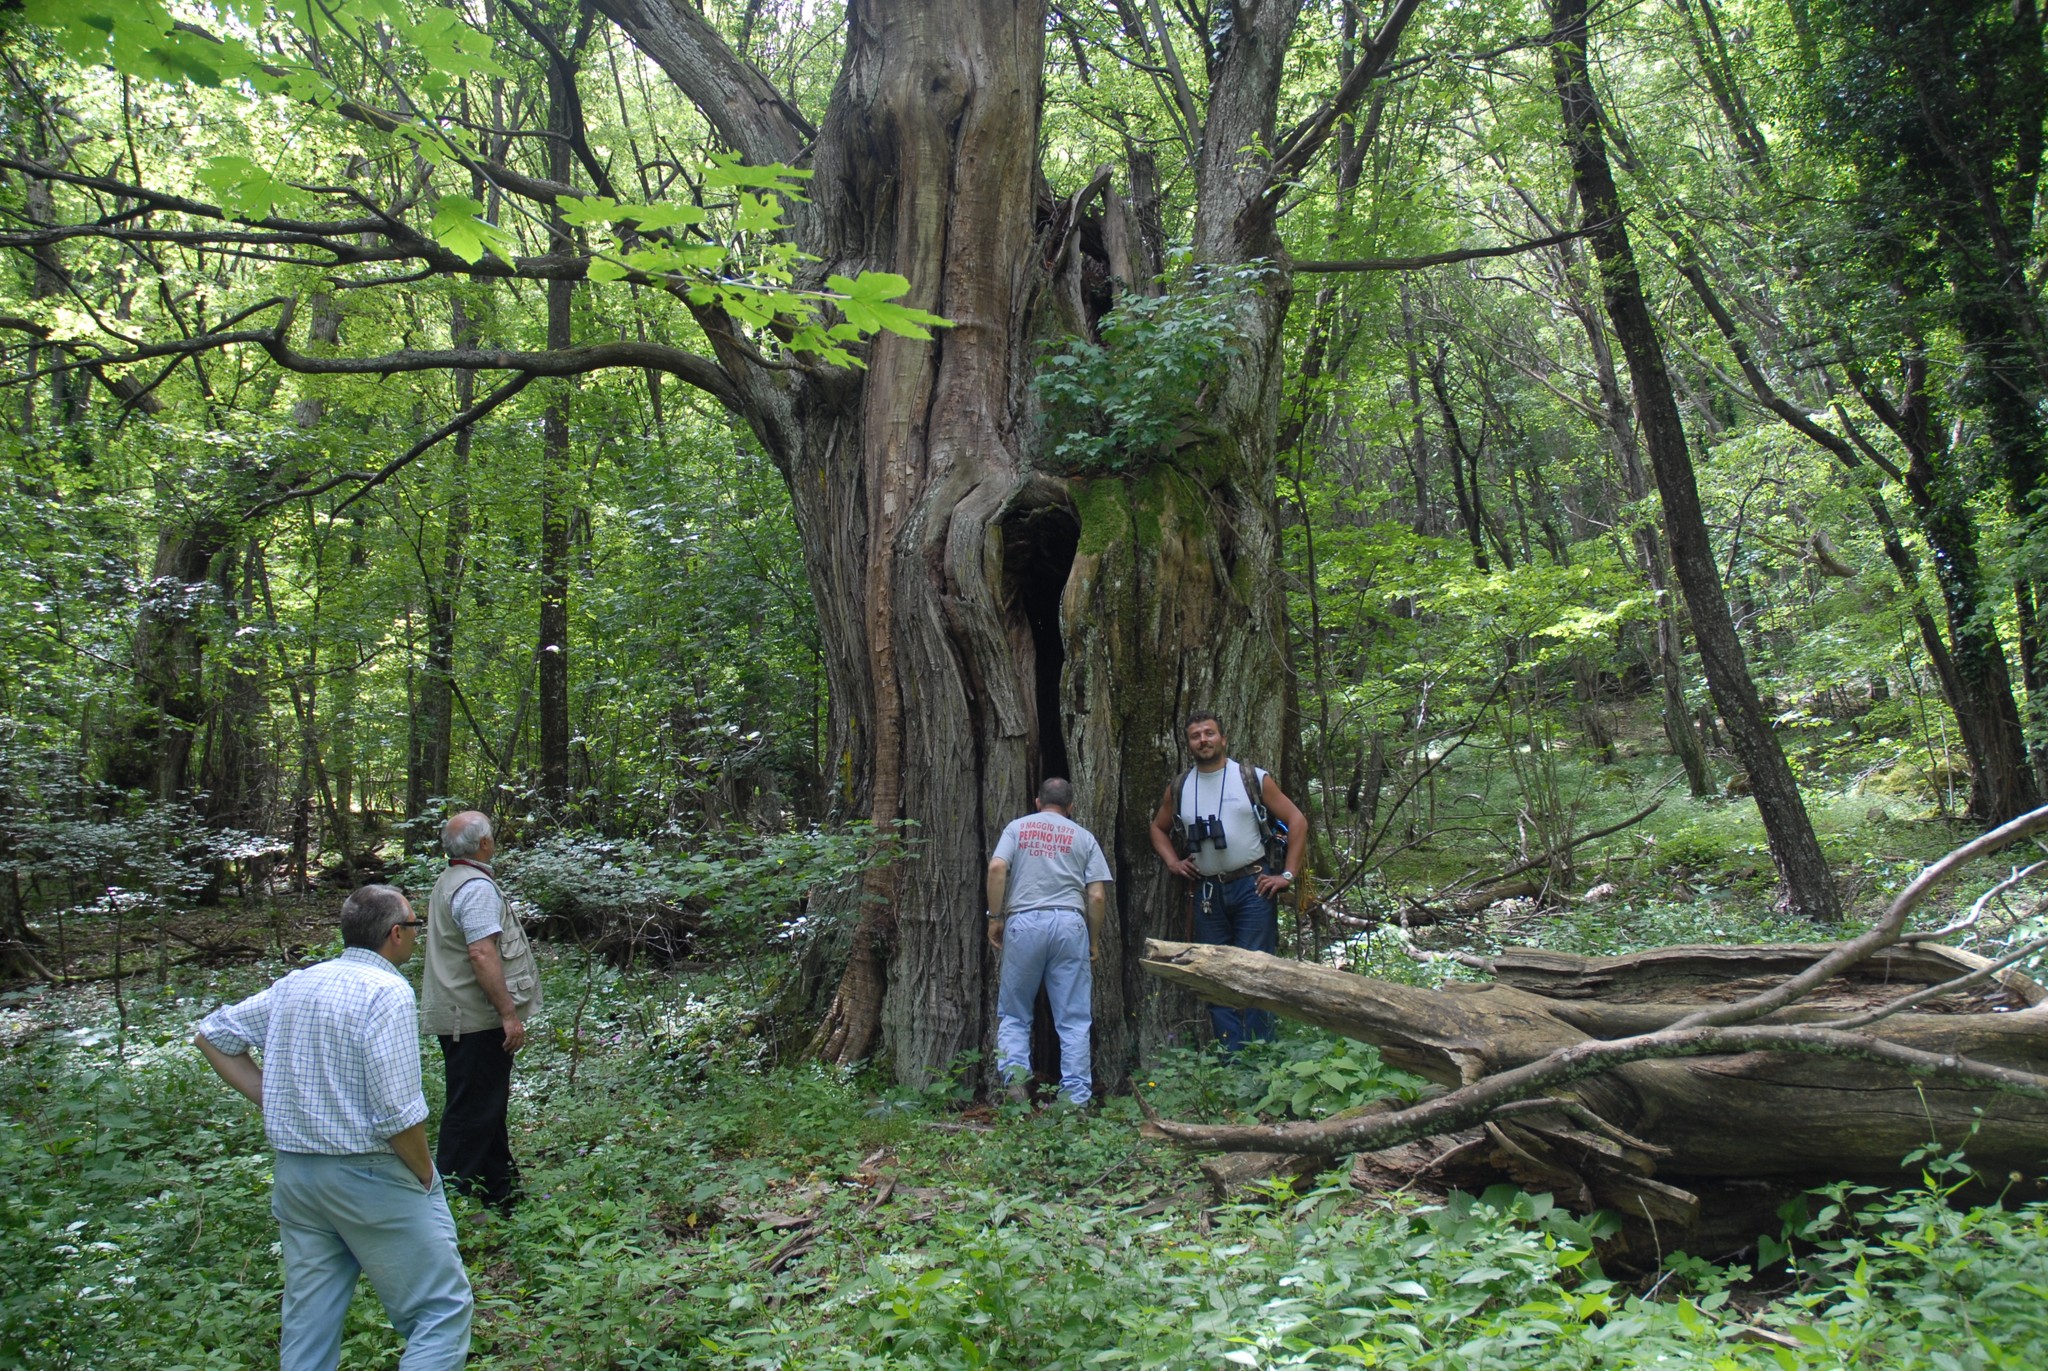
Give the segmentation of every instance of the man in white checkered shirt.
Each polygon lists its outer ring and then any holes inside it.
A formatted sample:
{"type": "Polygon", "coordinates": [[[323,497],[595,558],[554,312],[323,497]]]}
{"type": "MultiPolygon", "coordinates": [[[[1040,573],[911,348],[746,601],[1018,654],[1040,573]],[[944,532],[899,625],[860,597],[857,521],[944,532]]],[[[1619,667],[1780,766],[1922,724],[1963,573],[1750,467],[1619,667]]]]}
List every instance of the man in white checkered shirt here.
{"type": "Polygon", "coordinates": [[[280,1225],[285,1275],[280,1371],[333,1371],[339,1361],[344,1319],[360,1273],[366,1273],[406,1346],[400,1371],[437,1371],[464,1366],[468,1355],[472,1301],[443,1188],[427,1147],[415,1000],[411,984],[396,970],[414,953],[420,925],[403,895],[392,887],[372,884],[351,894],[341,911],[342,956],[287,976],[248,1000],[221,1008],[202,1021],[194,1041],[220,1076],[262,1109],[267,1138],[275,1150],[272,1210],[280,1225]]]}

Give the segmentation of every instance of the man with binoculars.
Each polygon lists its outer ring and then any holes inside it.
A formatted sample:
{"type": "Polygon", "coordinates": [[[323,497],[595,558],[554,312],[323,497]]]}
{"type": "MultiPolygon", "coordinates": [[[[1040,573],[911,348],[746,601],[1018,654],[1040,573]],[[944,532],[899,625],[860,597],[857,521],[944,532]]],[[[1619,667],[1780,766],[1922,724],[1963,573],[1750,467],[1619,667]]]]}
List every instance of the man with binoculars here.
{"type": "MultiPolygon", "coordinates": [[[[1280,790],[1270,773],[1231,760],[1218,716],[1205,711],[1190,715],[1184,736],[1195,765],[1166,790],[1151,826],[1151,845],[1171,872],[1195,883],[1194,940],[1273,954],[1277,946],[1277,897],[1292,886],[1306,855],[1307,823],[1300,809],[1280,790]]],[[[1271,1039],[1275,1034],[1272,1015],[1263,1010],[1211,1004],[1209,1011],[1215,1038],[1233,1052],[1249,1038],[1271,1039]]]]}

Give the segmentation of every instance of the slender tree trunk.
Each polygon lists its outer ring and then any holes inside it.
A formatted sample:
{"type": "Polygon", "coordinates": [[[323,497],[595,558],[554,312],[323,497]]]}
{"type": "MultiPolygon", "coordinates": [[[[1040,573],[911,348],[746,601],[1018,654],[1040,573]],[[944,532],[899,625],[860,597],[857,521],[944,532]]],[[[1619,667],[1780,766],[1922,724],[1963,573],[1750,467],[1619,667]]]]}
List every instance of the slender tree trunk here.
{"type": "Polygon", "coordinates": [[[1972,763],[1971,814],[1983,822],[2004,822],[2036,806],[2041,790],[2032,769],[2003,643],[1984,597],[1984,574],[1977,547],[1975,521],[1951,454],[1924,421],[1926,402],[1922,394],[1905,411],[1908,423],[1918,420],[1916,441],[1909,443],[1908,489],[1922,532],[1935,552],[1935,576],[1943,597],[1952,648],[1946,664],[1954,682],[1953,708],[1972,763]]]}
{"type": "Polygon", "coordinates": [[[1428,369],[1428,378],[1445,430],[1447,450],[1460,517],[1472,549],[1474,567],[1483,574],[1491,570],[1485,543],[1484,517],[1478,480],[1478,455],[1468,451],[1446,385],[1443,350],[1439,350],[1428,369]]]}
{"type": "MultiPolygon", "coordinates": [[[[1873,413],[1899,439],[1909,458],[1902,476],[1915,523],[1933,553],[1934,573],[1946,613],[1949,640],[1944,644],[1922,610],[1915,615],[1943,692],[1955,717],[1972,767],[1970,813],[1981,821],[2003,821],[2033,808],[2040,792],[2031,769],[2003,642],[1987,602],[1987,585],[1965,479],[1935,417],[1927,387],[1928,368],[1924,352],[1906,356],[1897,405],[1852,359],[1845,359],[1848,378],[1873,413]]],[[[1903,581],[1913,576],[1912,560],[1885,515],[1885,546],[1903,581]]]]}
{"type": "Polygon", "coordinates": [[[1684,592],[1709,686],[1746,768],[1789,905],[1810,918],[1839,919],[1840,903],[1789,766],[1760,704],[1729,609],[1699,498],[1682,420],[1631,246],[1600,127],[1600,111],[1587,68],[1586,0],[1552,0],[1552,64],[1564,120],[1567,148],[1595,255],[1600,262],[1606,309],[1629,366],[1642,442],[1657,480],[1677,578],[1684,592]]]}
{"type": "MultiPolygon", "coordinates": [[[[1653,640],[1662,704],[1660,714],[1666,738],[1687,776],[1689,793],[1696,798],[1714,793],[1704,747],[1686,696],[1682,641],[1664,549],[1653,520],[1646,516],[1637,519],[1630,535],[1642,572],[1658,604],[1653,640]]],[[[1572,311],[1579,320],[1594,361],[1605,425],[1631,504],[1641,508],[1651,491],[1630,411],[1619,380],[1608,338],[1593,301],[1585,294],[1579,256],[1573,243],[1561,246],[1565,280],[1571,284],[1572,311]]]]}
{"type": "MultiPolygon", "coordinates": [[[[425,816],[432,799],[449,796],[454,714],[454,650],[470,528],[468,472],[474,434],[467,426],[455,436],[446,479],[449,495],[442,536],[440,574],[425,587],[428,618],[426,648],[421,666],[417,708],[411,722],[406,809],[408,818],[418,820],[425,816]]],[[[477,336],[465,300],[458,294],[451,304],[451,339],[456,347],[473,346],[477,336]]],[[[458,369],[453,376],[456,410],[465,410],[474,402],[475,372],[458,369]]],[[[412,830],[411,844],[422,849],[431,846],[432,833],[425,828],[412,830]]]]}
{"type": "MultiPolygon", "coordinates": [[[[569,590],[573,512],[569,407],[573,381],[554,382],[543,414],[540,512],[537,708],[539,731],[539,789],[544,803],[558,819],[568,815],[570,804],[570,686],[569,590]]],[[[550,126],[558,136],[550,141],[550,176],[566,184],[571,175],[572,96],[555,87],[550,95],[550,126]]],[[[552,351],[572,346],[573,282],[559,278],[548,283],[546,345],[552,351]]],[[[559,209],[550,218],[551,251],[572,251],[573,239],[559,209]]],[[[558,86],[564,76],[556,65],[550,65],[550,88],[558,86]]]]}

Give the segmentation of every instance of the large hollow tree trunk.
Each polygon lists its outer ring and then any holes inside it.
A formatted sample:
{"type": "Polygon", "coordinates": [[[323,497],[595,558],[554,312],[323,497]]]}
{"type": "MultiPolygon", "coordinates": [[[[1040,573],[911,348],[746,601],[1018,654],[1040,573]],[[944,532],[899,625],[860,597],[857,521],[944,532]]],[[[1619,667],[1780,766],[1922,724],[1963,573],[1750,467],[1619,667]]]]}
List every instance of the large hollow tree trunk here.
{"type": "MultiPolygon", "coordinates": [[[[1277,93],[1299,0],[1241,4],[1217,39],[1197,167],[1196,268],[1276,264],[1229,299],[1239,351],[1208,405],[1203,441],[1130,480],[1072,480],[1038,468],[1031,377],[1039,343],[1093,327],[1075,282],[1080,219],[1100,187],[1063,205],[1049,197],[1037,163],[1045,14],[1039,0],[857,0],[849,5],[843,66],[821,126],[813,129],[688,6],[657,0],[596,0],[750,162],[808,163],[816,174],[790,216],[798,243],[816,258],[811,279],[883,269],[909,280],[905,302],[953,322],[929,343],[884,334],[871,343],[865,371],[763,368],[717,316],[706,330],[745,417],[788,480],[823,638],[840,806],[884,828],[908,820],[910,857],[872,871],[862,890],[844,974],[814,1045],[836,1062],[883,1054],[900,1080],[922,1082],[990,1041],[993,958],[982,941],[982,870],[1003,823],[1027,810],[1035,781],[1064,770],[1078,784],[1077,818],[1099,833],[1116,862],[1116,928],[1096,968],[1097,1082],[1113,1088],[1140,1040],[1188,1018],[1146,996],[1132,955],[1144,936],[1169,930],[1181,904],[1143,839],[1143,824],[1179,760],[1179,718],[1195,706],[1226,714],[1237,751],[1279,765],[1282,641],[1271,495],[1280,331],[1289,293],[1269,195],[1277,93]]],[[[1127,218],[1112,190],[1102,210],[1104,252],[1142,257],[1149,169],[1127,218]]]]}
{"type": "Polygon", "coordinates": [[[231,530],[213,515],[178,513],[167,483],[159,481],[160,503],[166,508],[148,583],[139,600],[133,640],[133,664],[138,700],[108,749],[107,780],[117,788],[140,791],[155,799],[167,801],[183,797],[189,788],[193,744],[205,712],[204,665],[206,638],[203,620],[211,570],[230,545],[231,530]]]}
{"type": "Polygon", "coordinates": [[[223,648],[212,668],[219,685],[210,706],[199,780],[205,794],[204,813],[213,825],[250,832],[264,832],[269,827],[273,770],[266,753],[263,723],[267,705],[261,644],[238,631],[238,626],[256,622],[255,601],[265,550],[259,539],[250,538],[242,546],[239,557],[224,555],[219,562],[216,586],[224,619],[223,648]]]}
{"type": "Polygon", "coordinates": [[[939,7],[890,2],[851,6],[846,57],[814,159],[813,205],[799,225],[828,272],[888,269],[909,279],[908,302],[954,322],[931,344],[885,334],[873,343],[865,373],[798,377],[760,370],[728,355],[747,397],[747,416],[789,479],[833,682],[833,736],[849,804],[885,831],[902,819],[914,823],[912,858],[869,876],[845,973],[818,1041],[827,1057],[848,1062],[882,1049],[905,1080],[924,1080],[985,1041],[987,958],[981,937],[980,873],[999,825],[1025,808],[1044,751],[1032,611],[1054,598],[1066,571],[1058,543],[1072,536],[1063,487],[1029,473],[1021,431],[1026,340],[1039,278],[1033,215],[1042,18],[1038,6],[992,1],[939,7]]]}
{"type": "Polygon", "coordinates": [[[1732,619],[1701,504],[1684,429],[1661,344],[1638,271],[1600,127],[1600,111],[1587,66],[1586,0],[1552,0],[1552,65],[1565,125],[1565,140],[1590,239],[1600,266],[1606,310],[1628,363],[1643,447],[1649,454],[1659,492],[1676,575],[1685,597],[1708,685],[1745,767],[1789,905],[1809,918],[1832,921],[1841,917],[1840,901],[1790,767],[1766,717],[1732,619]]]}

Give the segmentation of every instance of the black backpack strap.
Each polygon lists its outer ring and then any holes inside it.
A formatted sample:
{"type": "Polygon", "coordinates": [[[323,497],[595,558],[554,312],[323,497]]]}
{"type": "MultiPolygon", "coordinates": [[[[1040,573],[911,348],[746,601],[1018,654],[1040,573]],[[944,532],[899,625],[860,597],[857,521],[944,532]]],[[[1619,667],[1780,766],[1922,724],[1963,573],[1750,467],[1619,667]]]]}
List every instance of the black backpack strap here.
{"type": "Polygon", "coordinates": [[[1187,837],[1187,827],[1180,811],[1188,777],[1193,774],[1193,767],[1179,776],[1178,780],[1170,783],[1164,800],[1171,805],[1170,833],[1172,845],[1181,856],[1190,856],[1191,852],[1187,837]]]}
{"type": "Polygon", "coordinates": [[[1241,782],[1263,837],[1270,837],[1273,831],[1271,817],[1263,798],[1263,788],[1257,769],[1247,763],[1240,761],[1241,782]]]}

